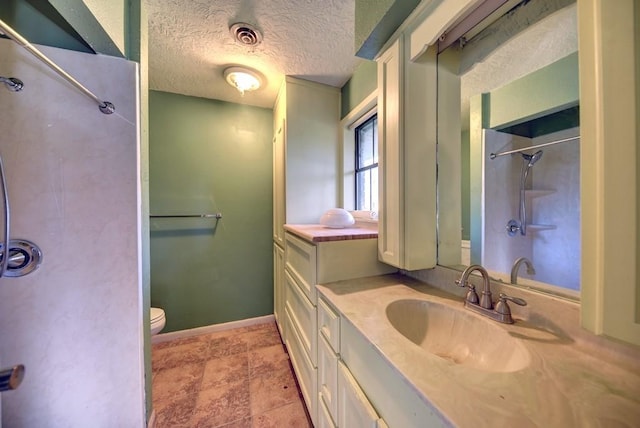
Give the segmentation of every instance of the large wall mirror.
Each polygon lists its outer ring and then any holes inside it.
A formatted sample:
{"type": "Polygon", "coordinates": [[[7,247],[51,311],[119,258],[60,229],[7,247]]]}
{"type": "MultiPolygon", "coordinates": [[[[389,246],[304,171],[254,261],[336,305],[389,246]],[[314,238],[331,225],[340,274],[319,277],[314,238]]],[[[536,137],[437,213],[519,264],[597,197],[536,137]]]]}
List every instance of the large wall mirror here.
{"type": "Polygon", "coordinates": [[[498,15],[482,21],[449,46],[440,46],[438,63],[438,264],[462,268],[470,264],[482,264],[495,279],[575,299],[580,296],[580,150],[578,48],[576,4],[570,1],[538,0],[512,3],[498,15]]]}

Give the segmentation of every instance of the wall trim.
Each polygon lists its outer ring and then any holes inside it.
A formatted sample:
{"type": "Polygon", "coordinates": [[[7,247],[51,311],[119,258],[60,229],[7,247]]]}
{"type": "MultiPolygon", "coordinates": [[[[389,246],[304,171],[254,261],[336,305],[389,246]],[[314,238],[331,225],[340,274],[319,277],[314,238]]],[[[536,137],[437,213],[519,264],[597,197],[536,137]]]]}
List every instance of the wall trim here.
{"type": "Polygon", "coordinates": [[[340,133],[339,137],[340,151],[340,170],[343,178],[339,191],[338,200],[342,202],[342,207],[348,210],[355,210],[355,185],[354,181],[355,173],[354,169],[355,167],[355,128],[374,115],[377,111],[377,89],[370,93],[367,97],[351,110],[340,122],[340,133]]]}
{"type": "Polygon", "coordinates": [[[155,409],[153,409],[147,425],[147,428],[155,428],[156,422],[156,417],[157,413],[156,413],[155,409]]]}
{"type": "Polygon", "coordinates": [[[160,343],[178,339],[186,338],[194,336],[228,330],[238,328],[267,323],[271,322],[275,322],[275,318],[273,314],[269,315],[247,319],[218,324],[171,332],[156,335],[152,337],[152,344],[160,343]]]}

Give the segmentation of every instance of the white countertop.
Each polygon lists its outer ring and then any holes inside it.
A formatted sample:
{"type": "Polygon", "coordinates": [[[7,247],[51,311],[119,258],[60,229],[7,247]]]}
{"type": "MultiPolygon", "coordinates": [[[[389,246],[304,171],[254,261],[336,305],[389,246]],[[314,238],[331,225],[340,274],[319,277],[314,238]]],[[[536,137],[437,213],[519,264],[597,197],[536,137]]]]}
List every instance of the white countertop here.
{"type": "Polygon", "coordinates": [[[506,325],[485,318],[477,321],[494,323],[521,342],[530,354],[530,364],[524,369],[507,373],[498,373],[476,369],[453,363],[428,352],[413,343],[396,331],[386,317],[386,308],[389,303],[402,299],[430,300],[454,307],[463,307],[463,299],[399,274],[337,282],[318,286],[318,290],[375,348],[395,369],[418,394],[421,399],[433,406],[455,426],[468,427],[543,427],[640,426],[640,351],[631,350],[631,366],[620,364],[614,360],[594,357],[597,353],[589,352],[550,319],[538,313],[535,308],[528,313],[528,319],[519,318],[514,311],[515,325],[506,325]]]}

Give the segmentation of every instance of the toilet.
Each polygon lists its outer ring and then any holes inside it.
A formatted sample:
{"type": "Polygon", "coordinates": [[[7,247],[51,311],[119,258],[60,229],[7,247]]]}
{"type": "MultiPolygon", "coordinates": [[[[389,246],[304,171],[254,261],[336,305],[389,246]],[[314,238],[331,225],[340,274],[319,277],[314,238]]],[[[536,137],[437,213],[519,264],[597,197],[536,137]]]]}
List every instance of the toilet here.
{"type": "Polygon", "coordinates": [[[160,332],[164,327],[166,323],[166,319],[164,310],[160,308],[150,307],[150,312],[151,335],[154,335],[160,332]]]}

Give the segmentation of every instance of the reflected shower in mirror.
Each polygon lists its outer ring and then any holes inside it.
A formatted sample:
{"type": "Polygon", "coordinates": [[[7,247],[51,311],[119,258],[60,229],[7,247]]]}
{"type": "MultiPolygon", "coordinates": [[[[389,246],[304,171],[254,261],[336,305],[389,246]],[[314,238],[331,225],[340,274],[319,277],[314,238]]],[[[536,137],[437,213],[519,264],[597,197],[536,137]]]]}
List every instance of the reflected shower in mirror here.
{"type": "Polygon", "coordinates": [[[572,1],[523,2],[496,20],[481,23],[459,41],[439,53],[438,114],[438,264],[462,267],[471,264],[482,264],[495,279],[578,299],[580,286],[579,99],[576,6],[572,1]]]}

